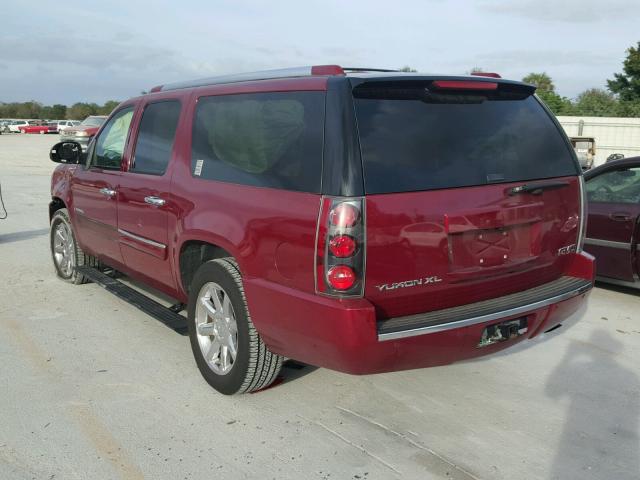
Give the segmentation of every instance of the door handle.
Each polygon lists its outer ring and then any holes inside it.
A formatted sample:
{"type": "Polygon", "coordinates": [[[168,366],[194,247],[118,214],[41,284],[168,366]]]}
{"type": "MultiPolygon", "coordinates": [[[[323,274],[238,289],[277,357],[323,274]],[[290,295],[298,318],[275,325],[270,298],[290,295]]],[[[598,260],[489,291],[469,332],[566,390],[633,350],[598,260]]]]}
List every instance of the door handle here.
{"type": "Polygon", "coordinates": [[[609,215],[609,219],[616,221],[627,221],[631,220],[631,216],[629,213],[623,212],[616,212],[618,213],[613,213],[609,215]]]}
{"type": "Polygon", "coordinates": [[[159,197],[153,196],[148,196],[144,198],[145,203],[158,207],[160,206],[164,206],[167,202],[165,200],[159,197]]]}
{"type": "Polygon", "coordinates": [[[100,193],[108,197],[112,197],[116,195],[116,191],[114,189],[108,188],[101,188],[100,191],[100,193]]]}

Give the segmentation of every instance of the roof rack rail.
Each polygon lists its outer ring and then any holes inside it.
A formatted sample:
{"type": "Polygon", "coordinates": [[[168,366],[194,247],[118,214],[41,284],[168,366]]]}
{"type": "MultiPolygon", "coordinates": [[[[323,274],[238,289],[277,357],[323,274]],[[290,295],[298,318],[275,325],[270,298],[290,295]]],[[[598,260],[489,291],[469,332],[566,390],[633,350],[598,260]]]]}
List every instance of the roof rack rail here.
{"type": "Polygon", "coordinates": [[[211,77],[156,86],[150,89],[150,93],[212,85],[272,79],[330,75],[344,75],[348,72],[397,72],[397,70],[351,67],[342,67],[338,65],[317,65],[313,66],[308,66],[280,69],[269,70],[211,77]]]}
{"type": "Polygon", "coordinates": [[[381,72],[383,73],[388,72],[386,73],[393,72],[400,72],[400,70],[392,69],[367,68],[357,67],[343,67],[344,72],[381,72]]]}
{"type": "Polygon", "coordinates": [[[155,92],[173,90],[196,87],[211,85],[273,79],[301,77],[319,75],[345,75],[345,71],[339,65],[318,65],[314,66],[308,66],[280,69],[269,70],[211,77],[181,82],[177,82],[165,85],[161,85],[154,87],[150,90],[151,93],[155,92]]]}

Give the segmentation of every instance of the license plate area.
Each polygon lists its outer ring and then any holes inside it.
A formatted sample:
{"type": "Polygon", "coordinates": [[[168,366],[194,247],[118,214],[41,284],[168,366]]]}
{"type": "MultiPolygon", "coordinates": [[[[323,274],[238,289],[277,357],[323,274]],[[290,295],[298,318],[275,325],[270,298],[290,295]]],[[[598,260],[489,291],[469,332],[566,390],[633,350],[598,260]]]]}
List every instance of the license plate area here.
{"type": "Polygon", "coordinates": [[[525,334],[528,330],[528,324],[527,317],[523,317],[511,320],[487,326],[483,331],[479,342],[477,346],[480,348],[513,339],[525,334]]]}

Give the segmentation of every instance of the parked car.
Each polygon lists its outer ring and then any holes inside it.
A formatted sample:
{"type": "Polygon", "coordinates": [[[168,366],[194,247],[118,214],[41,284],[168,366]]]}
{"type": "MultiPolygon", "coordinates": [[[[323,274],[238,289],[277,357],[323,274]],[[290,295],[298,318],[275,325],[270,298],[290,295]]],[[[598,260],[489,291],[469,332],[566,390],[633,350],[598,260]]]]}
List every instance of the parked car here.
{"type": "Polygon", "coordinates": [[[613,153],[609,155],[606,160],[606,163],[615,161],[620,160],[625,158],[625,155],[621,153],[613,153]]]}
{"type": "Polygon", "coordinates": [[[20,127],[29,125],[29,122],[25,120],[16,120],[14,121],[8,125],[9,133],[20,133],[20,127]]]}
{"type": "Polygon", "coordinates": [[[77,126],[81,124],[81,122],[76,120],[61,120],[57,122],[58,125],[58,129],[59,133],[65,132],[64,131],[69,128],[77,126]]]}
{"type": "Polygon", "coordinates": [[[637,252],[640,245],[640,156],[609,162],[590,171],[585,174],[588,203],[588,225],[585,249],[596,257],[598,279],[605,282],[640,288],[640,257],[637,252]]]}
{"type": "Polygon", "coordinates": [[[89,116],[78,125],[72,126],[67,126],[61,133],[60,139],[63,141],[71,140],[77,142],[82,145],[85,150],[89,142],[98,131],[107,118],[106,116],[99,116],[89,116]]]}
{"type": "Polygon", "coordinates": [[[49,123],[43,122],[41,123],[35,122],[32,124],[19,126],[20,132],[26,134],[39,134],[56,133],[58,132],[56,123],[49,123]]]}
{"type": "Polygon", "coordinates": [[[585,219],[581,171],[567,137],[534,93],[535,87],[504,79],[347,70],[334,66],[318,66],[216,78],[154,87],[149,94],[126,101],[116,108],[84,153],[77,142],[60,142],[51,150],[51,160],[62,163],[53,172],[50,209],[52,257],[58,277],[77,284],[96,277],[94,265],[109,266],[159,290],[187,305],[189,335],[197,366],[210,385],[226,395],[266,388],[276,377],[285,358],[359,375],[434,366],[492,353],[555,328],[579,313],[594,280],[593,258],[581,249],[585,219]]]}

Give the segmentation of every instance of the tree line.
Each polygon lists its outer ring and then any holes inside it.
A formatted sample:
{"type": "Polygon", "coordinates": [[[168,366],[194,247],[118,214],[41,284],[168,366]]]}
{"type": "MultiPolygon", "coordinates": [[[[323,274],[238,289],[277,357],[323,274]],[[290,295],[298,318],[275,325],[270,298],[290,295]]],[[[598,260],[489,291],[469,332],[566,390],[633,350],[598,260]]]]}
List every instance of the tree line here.
{"type": "Polygon", "coordinates": [[[88,116],[93,115],[109,115],[120,102],[114,100],[110,100],[101,105],[94,103],[79,102],[69,106],[61,104],[56,104],[49,106],[43,104],[35,101],[6,103],[0,102],[0,118],[32,119],[55,120],[69,119],[82,120],[88,116]]]}

